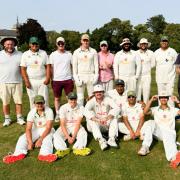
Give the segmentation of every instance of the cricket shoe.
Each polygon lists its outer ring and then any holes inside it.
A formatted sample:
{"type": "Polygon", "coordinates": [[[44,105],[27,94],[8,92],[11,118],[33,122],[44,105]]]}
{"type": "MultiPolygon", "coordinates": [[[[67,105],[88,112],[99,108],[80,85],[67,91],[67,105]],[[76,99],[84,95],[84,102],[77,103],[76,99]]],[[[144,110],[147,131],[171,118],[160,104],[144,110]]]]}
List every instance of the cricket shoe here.
{"type": "Polygon", "coordinates": [[[16,162],[17,161],[24,159],[26,155],[24,154],[20,154],[18,155],[8,155],[3,158],[3,162],[7,164],[11,164],[16,162]]]}
{"type": "Polygon", "coordinates": [[[178,151],[178,154],[177,152],[175,160],[173,160],[170,162],[170,166],[175,169],[179,166],[177,165],[180,165],[180,151],[178,151]]]}
{"type": "Polygon", "coordinates": [[[116,138],[109,138],[107,143],[108,143],[109,146],[116,148],[118,147],[116,142],[115,139],[116,138]]]}
{"type": "Polygon", "coordinates": [[[84,148],[80,149],[73,149],[73,153],[76,155],[82,156],[86,156],[90,154],[91,153],[91,149],[89,148],[84,148]]]}
{"type": "Polygon", "coordinates": [[[46,155],[40,155],[38,156],[38,160],[48,162],[50,163],[56,161],[57,159],[57,155],[55,154],[50,154],[46,155]]]}
{"type": "Polygon", "coordinates": [[[107,149],[108,146],[106,140],[103,138],[99,140],[99,144],[102,151],[105,151],[103,150],[107,149]]]}
{"type": "Polygon", "coordinates": [[[59,122],[60,120],[59,114],[56,114],[55,118],[55,122],[59,122]]]}
{"type": "Polygon", "coordinates": [[[138,152],[138,155],[144,156],[148,154],[149,152],[150,154],[149,147],[144,145],[143,145],[138,152]]]}
{"type": "Polygon", "coordinates": [[[62,158],[70,153],[70,149],[68,148],[65,150],[57,150],[55,154],[58,156],[56,157],[62,158]]]}
{"type": "Polygon", "coordinates": [[[17,122],[19,125],[23,125],[27,123],[25,122],[23,117],[22,116],[18,118],[17,117],[17,122]]]}
{"type": "Polygon", "coordinates": [[[131,138],[130,134],[126,135],[124,135],[123,138],[124,141],[128,141],[132,139],[131,138]]]}
{"type": "Polygon", "coordinates": [[[5,118],[3,125],[3,127],[9,126],[11,123],[11,119],[9,118],[5,118]]]}

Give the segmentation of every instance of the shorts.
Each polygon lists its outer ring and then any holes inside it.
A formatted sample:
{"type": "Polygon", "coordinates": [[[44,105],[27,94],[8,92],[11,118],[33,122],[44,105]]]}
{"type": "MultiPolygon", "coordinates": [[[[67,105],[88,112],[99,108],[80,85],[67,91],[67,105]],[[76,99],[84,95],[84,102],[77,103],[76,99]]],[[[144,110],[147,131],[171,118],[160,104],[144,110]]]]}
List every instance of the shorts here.
{"type": "Polygon", "coordinates": [[[3,105],[7,105],[10,104],[11,97],[12,95],[15,104],[22,104],[22,98],[23,92],[22,83],[10,83],[6,84],[4,83],[0,85],[1,91],[1,100],[2,98],[3,105]]]}
{"type": "Polygon", "coordinates": [[[64,89],[66,96],[71,92],[72,92],[74,88],[74,84],[72,80],[73,79],[68,79],[70,80],[58,81],[52,81],[52,87],[54,95],[54,97],[60,97],[62,94],[62,90],[64,89]]]}

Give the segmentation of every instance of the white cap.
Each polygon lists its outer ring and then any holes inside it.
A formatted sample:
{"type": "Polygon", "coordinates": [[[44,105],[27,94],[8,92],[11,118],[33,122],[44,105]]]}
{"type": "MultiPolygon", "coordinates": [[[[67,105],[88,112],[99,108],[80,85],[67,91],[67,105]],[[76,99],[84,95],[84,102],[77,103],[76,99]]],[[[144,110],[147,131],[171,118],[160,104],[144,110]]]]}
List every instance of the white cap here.
{"type": "Polygon", "coordinates": [[[161,96],[165,97],[169,97],[170,95],[166,92],[168,91],[161,91],[158,95],[159,97],[163,97],[161,96]]]}
{"type": "Polygon", "coordinates": [[[100,46],[104,44],[107,46],[108,46],[108,45],[107,41],[104,40],[100,42],[100,46]]]}
{"type": "Polygon", "coordinates": [[[61,42],[59,41],[64,42],[65,42],[65,39],[63,37],[59,37],[56,39],[56,43],[61,42]]]}
{"type": "Polygon", "coordinates": [[[94,91],[92,92],[96,92],[105,91],[102,85],[98,84],[94,86],[94,91]]]}
{"type": "Polygon", "coordinates": [[[148,47],[152,46],[151,45],[150,41],[149,43],[148,40],[146,38],[142,38],[142,40],[141,38],[137,45],[139,48],[141,43],[142,45],[143,43],[148,44],[148,47]]]}

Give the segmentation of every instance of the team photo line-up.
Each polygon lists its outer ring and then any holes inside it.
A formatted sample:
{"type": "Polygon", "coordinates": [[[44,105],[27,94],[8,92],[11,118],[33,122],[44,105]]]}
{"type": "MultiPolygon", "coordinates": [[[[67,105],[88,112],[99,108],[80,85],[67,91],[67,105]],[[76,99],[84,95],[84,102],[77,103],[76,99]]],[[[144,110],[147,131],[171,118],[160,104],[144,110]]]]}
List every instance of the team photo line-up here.
{"type": "Polygon", "coordinates": [[[73,55],[69,52],[65,50],[65,39],[59,36],[56,40],[57,50],[53,52],[48,56],[46,52],[40,49],[40,43],[38,37],[30,37],[29,42],[29,50],[22,53],[15,48],[18,44],[17,38],[12,37],[8,37],[1,40],[1,44],[3,49],[0,53],[0,96],[3,106],[4,120],[3,127],[11,125],[10,110],[10,101],[12,96],[14,101],[17,119],[17,123],[21,125],[26,124],[26,130],[24,134],[19,137],[14,153],[3,158],[4,163],[9,164],[25,158],[29,150],[32,150],[34,147],[41,148],[37,159],[41,161],[52,162],[70,153],[70,149],[67,144],[73,145],[72,151],[76,155],[85,156],[90,154],[91,150],[87,146],[87,131],[92,133],[93,137],[99,144],[101,150],[105,150],[108,146],[116,148],[119,146],[116,141],[119,132],[124,134],[123,139],[125,141],[133,140],[138,138],[142,141],[142,145],[137,154],[144,156],[150,152],[150,149],[154,136],[163,142],[166,158],[169,161],[172,168],[176,168],[180,163],[180,152],[177,148],[176,141],[175,119],[180,113],[180,102],[176,96],[173,96],[173,92],[176,73],[180,75],[180,57],[174,49],[169,46],[169,40],[167,36],[163,36],[160,41],[160,48],[154,52],[150,50],[151,43],[145,38],[140,39],[137,45],[139,49],[136,51],[132,50],[132,44],[129,38],[124,38],[120,44],[121,50],[114,55],[108,50],[108,43],[105,39],[100,42],[100,53],[90,47],[90,39],[88,34],[83,34],[80,41],[81,43],[80,47],[74,51],[73,55]],[[22,80],[24,81],[30,105],[30,110],[25,121],[22,114],[22,101],[23,89],[22,80]],[[151,78],[151,68],[156,67],[156,80],[158,93],[150,98],[151,78]],[[49,106],[49,98],[48,85],[51,81],[54,97],[55,117],[52,110],[49,106]],[[63,89],[67,98],[67,103],[62,106],[61,99],[63,89]],[[53,120],[60,123],[59,128],[55,131],[53,127],[53,120]],[[144,121],[146,115],[152,115],[155,119],[144,121]],[[84,116],[86,120],[87,130],[81,125],[84,116]],[[87,88],[88,97],[85,104],[84,98],[85,90],[87,88]],[[157,106],[151,108],[153,101],[157,101],[157,106]],[[104,132],[108,133],[108,137],[104,138],[104,132]],[[76,92],[73,92],[75,83],[76,88],[76,92]],[[56,153],[52,152],[55,147],[56,153]]]}

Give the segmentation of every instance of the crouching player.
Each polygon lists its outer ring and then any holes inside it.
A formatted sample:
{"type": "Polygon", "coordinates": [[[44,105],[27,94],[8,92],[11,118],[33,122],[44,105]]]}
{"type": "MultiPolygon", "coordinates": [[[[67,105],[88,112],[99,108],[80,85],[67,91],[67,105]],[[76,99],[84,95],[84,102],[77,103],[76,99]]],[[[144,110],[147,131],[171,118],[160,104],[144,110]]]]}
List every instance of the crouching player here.
{"type": "Polygon", "coordinates": [[[13,163],[19,160],[24,159],[28,152],[28,150],[32,150],[35,146],[36,148],[40,148],[40,151],[38,156],[38,160],[42,161],[51,162],[56,161],[57,157],[53,152],[53,145],[52,141],[54,130],[52,127],[54,117],[53,116],[53,111],[48,107],[44,105],[45,103],[44,97],[40,95],[36,95],[34,101],[35,107],[28,113],[27,120],[26,132],[21,136],[20,137],[16,145],[15,151],[12,155],[8,155],[3,158],[3,162],[9,164],[9,163],[13,163]]]}
{"type": "Polygon", "coordinates": [[[120,109],[112,99],[104,95],[104,90],[103,86],[98,84],[99,85],[94,86],[94,97],[90,100],[87,103],[85,107],[85,114],[87,123],[87,127],[88,131],[92,132],[93,136],[94,136],[95,140],[99,141],[99,143],[101,150],[105,150],[108,146],[108,145],[112,147],[117,147],[117,145],[115,139],[118,135],[118,130],[117,117],[120,111],[120,109]],[[108,141],[104,138],[102,134],[104,132],[108,132],[108,141]]]}
{"type": "MultiPolygon", "coordinates": [[[[144,123],[144,125],[142,129],[143,139],[144,139],[142,145],[142,146],[138,153],[140,155],[145,155],[149,153],[149,148],[151,145],[153,140],[153,136],[157,137],[158,139],[163,141],[163,143],[167,160],[170,161],[170,166],[174,168],[176,168],[180,163],[180,151],[177,150],[176,141],[175,120],[175,116],[179,114],[180,114],[180,110],[174,107],[168,106],[168,102],[169,96],[165,93],[163,91],[161,95],[157,96],[153,96],[147,104],[144,110],[144,114],[146,114],[150,113],[154,116],[154,120],[150,120],[144,123]],[[152,108],[150,109],[152,102],[158,100],[158,96],[159,97],[159,99],[160,105],[152,108]]],[[[173,98],[175,99],[173,100],[179,104],[177,98],[173,98]]]]}
{"type": "Polygon", "coordinates": [[[141,128],[142,128],[144,121],[144,117],[142,108],[142,104],[136,102],[136,93],[133,91],[129,91],[127,92],[127,96],[128,102],[124,104],[123,103],[122,110],[122,114],[123,122],[119,122],[118,124],[119,128],[119,131],[124,134],[125,134],[123,138],[124,140],[125,141],[126,141],[140,137],[141,128]]]}
{"type": "Polygon", "coordinates": [[[65,140],[66,142],[66,139],[69,144],[73,144],[74,142],[73,149],[73,153],[76,155],[80,155],[84,156],[90,154],[90,149],[86,148],[87,142],[87,133],[83,127],[81,126],[81,122],[83,118],[83,115],[84,107],[77,104],[77,94],[72,92],[68,94],[68,103],[67,103],[62,106],[61,107],[59,111],[60,121],[60,126],[56,131],[54,134],[54,144],[56,151],[57,149],[56,155],[59,157],[63,157],[68,154],[70,153],[70,149],[67,146],[65,140]]]}

